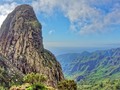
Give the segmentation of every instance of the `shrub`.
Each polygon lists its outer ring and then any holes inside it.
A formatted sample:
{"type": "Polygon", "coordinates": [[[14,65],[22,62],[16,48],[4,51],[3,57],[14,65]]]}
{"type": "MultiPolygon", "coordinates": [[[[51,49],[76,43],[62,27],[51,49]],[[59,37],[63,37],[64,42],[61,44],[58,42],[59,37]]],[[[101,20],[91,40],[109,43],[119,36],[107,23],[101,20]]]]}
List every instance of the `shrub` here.
{"type": "Polygon", "coordinates": [[[0,86],[0,90],[7,90],[2,86],[0,86]]]}
{"type": "Polygon", "coordinates": [[[64,80],[58,83],[58,89],[61,90],[77,90],[77,85],[74,80],[64,80]]]}
{"type": "Polygon", "coordinates": [[[43,75],[36,73],[37,74],[33,73],[29,73],[31,74],[26,74],[28,75],[24,76],[23,80],[25,83],[29,83],[33,84],[38,83],[42,83],[46,81],[46,77],[43,75]]]}
{"type": "Polygon", "coordinates": [[[44,85],[40,83],[35,83],[37,84],[34,84],[27,88],[26,90],[48,90],[44,85]]]}

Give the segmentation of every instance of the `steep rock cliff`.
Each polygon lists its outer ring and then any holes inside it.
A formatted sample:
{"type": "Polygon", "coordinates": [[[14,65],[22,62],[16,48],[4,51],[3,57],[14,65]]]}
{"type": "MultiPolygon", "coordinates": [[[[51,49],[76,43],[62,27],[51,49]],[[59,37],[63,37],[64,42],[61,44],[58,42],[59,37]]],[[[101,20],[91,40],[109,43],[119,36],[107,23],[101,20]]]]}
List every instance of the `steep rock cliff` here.
{"type": "Polygon", "coordinates": [[[44,49],[43,45],[42,30],[41,32],[42,27],[38,20],[37,19],[32,7],[28,5],[21,5],[17,7],[8,15],[6,19],[3,23],[0,30],[0,54],[9,60],[10,63],[24,74],[31,73],[31,72],[40,73],[46,75],[48,79],[46,83],[46,84],[51,86],[56,87],[57,83],[63,79],[64,79],[63,73],[62,72],[61,67],[59,63],[51,52],[45,49],[44,49]]]}

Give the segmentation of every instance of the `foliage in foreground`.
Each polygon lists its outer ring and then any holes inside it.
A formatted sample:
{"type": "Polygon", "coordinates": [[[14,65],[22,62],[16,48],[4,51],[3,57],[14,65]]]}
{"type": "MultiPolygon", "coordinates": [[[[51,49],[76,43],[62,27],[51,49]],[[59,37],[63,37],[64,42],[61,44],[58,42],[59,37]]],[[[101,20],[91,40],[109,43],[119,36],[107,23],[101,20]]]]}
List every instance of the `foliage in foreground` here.
{"type": "Polygon", "coordinates": [[[58,83],[58,89],[61,90],[77,90],[77,84],[73,81],[75,80],[64,80],[58,83]]]}
{"type": "Polygon", "coordinates": [[[32,84],[27,83],[23,84],[19,86],[13,86],[9,89],[12,90],[56,90],[54,88],[45,86],[45,85],[40,83],[32,84]]]}
{"type": "Polygon", "coordinates": [[[43,83],[48,79],[43,75],[38,73],[34,74],[36,73],[31,73],[26,75],[25,75],[23,79],[24,82],[27,83],[34,84],[39,83],[43,83]]]}
{"type": "Polygon", "coordinates": [[[0,90],[7,90],[2,86],[0,86],[0,90]]]}
{"type": "Polygon", "coordinates": [[[46,82],[46,77],[44,75],[36,73],[37,74],[33,73],[31,73],[26,75],[25,75],[23,79],[23,82],[25,82],[21,85],[17,86],[13,86],[9,89],[12,90],[19,90],[17,89],[22,90],[48,90],[46,86],[44,84],[45,80],[46,82]]]}
{"type": "MultiPolygon", "coordinates": [[[[79,83],[78,85],[76,83],[72,80],[64,80],[58,83],[58,90],[113,90],[120,90],[120,79],[115,80],[105,79],[101,81],[92,82],[88,84],[89,83],[82,82],[84,83],[79,83]],[[77,88],[77,86],[78,86],[78,89],[77,88]]],[[[54,88],[46,86],[44,83],[45,82],[47,78],[44,76],[40,74],[30,73],[32,74],[26,74],[28,75],[24,76],[23,80],[23,84],[21,85],[15,85],[10,88],[10,90],[55,90],[54,88]]],[[[5,88],[4,88],[1,84],[0,89],[1,90],[9,90],[5,88]]]]}
{"type": "MultiPolygon", "coordinates": [[[[21,85],[17,86],[13,86],[9,89],[12,90],[55,90],[55,88],[46,86],[44,83],[47,79],[45,76],[37,73],[35,74],[36,73],[31,73],[26,75],[25,75],[23,79],[23,82],[25,82],[21,85]]],[[[64,80],[58,83],[58,90],[77,90],[77,84],[72,80],[64,80]]]]}

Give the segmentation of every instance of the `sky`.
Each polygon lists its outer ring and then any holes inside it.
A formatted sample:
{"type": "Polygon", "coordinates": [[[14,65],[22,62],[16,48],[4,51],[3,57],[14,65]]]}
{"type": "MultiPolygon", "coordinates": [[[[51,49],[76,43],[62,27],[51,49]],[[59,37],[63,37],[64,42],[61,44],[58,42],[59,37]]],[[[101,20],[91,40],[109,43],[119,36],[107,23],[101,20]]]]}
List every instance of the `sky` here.
{"type": "Polygon", "coordinates": [[[108,47],[112,48],[119,47],[120,45],[120,0],[0,0],[0,26],[8,14],[9,13],[17,6],[21,4],[28,4],[32,6],[35,11],[36,15],[42,26],[43,39],[45,48],[49,49],[58,48],[77,48],[108,48],[108,47]]]}

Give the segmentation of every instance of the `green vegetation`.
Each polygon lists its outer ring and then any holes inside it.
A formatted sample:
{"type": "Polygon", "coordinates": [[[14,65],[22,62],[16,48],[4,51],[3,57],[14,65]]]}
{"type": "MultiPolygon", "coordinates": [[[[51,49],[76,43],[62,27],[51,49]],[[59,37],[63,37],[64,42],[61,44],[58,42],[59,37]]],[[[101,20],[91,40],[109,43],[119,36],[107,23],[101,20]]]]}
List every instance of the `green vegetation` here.
{"type": "Polygon", "coordinates": [[[39,22],[35,20],[36,21],[32,21],[31,23],[33,26],[34,27],[39,27],[40,26],[39,22]]]}
{"type": "Polygon", "coordinates": [[[23,81],[26,83],[34,84],[39,83],[44,83],[45,82],[47,78],[43,75],[38,73],[34,74],[36,73],[29,73],[31,74],[26,74],[28,75],[24,76],[23,81]]]}
{"type": "Polygon", "coordinates": [[[40,26],[40,24],[37,20],[33,20],[33,21],[26,22],[24,23],[31,24],[34,28],[35,26],[35,28],[40,26]]]}
{"type": "Polygon", "coordinates": [[[0,67],[0,90],[6,90],[12,86],[13,85],[18,85],[22,83],[22,82],[21,78],[17,78],[19,77],[17,74],[13,73],[14,74],[9,74],[7,70],[4,69],[6,68],[0,67]]]}
{"type": "MultiPolygon", "coordinates": [[[[55,90],[55,88],[47,86],[46,84],[45,86],[45,83],[47,79],[44,75],[36,73],[31,73],[26,75],[25,75],[23,79],[23,84],[21,85],[15,85],[10,88],[10,90],[55,90]]],[[[77,90],[77,84],[72,80],[64,80],[58,83],[58,90],[77,90]]]]}
{"type": "Polygon", "coordinates": [[[116,80],[105,79],[101,81],[97,81],[93,83],[87,84],[84,82],[78,84],[78,90],[120,90],[120,79],[116,80]]]}
{"type": "Polygon", "coordinates": [[[1,86],[0,85],[0,90],[6,90],[5,87],[1,86]]]}
{"type": "Polygon", "coordinates": [[[40,25],[40,23],[36,20],[28,22],[34,27],[39,27],[40,25]]]}
{"type": "Polygon", "coordinates": [[[92,52],[91,53],[89,52],[75,53],[65,54],[57,56],[57,59],[61,64],[65,78],[70,79],[76,80],[77,82],[81,82],[83,80],[88,82],[89,83],[99,81],[101,79],[108,78],[115,79],[120,78],[120,48],[115,48],[117,49],[104,50],[92,52]]]}
{"type": "Polygon", "coordinates": [[[64,80],[58,83],[58,89],[61,90],[77,90],[77,84],[73,81],[75,80],[64,80]]]}
{"type": "Polygon", "coordinates": [[[48,90],[46,86],[40,83],[36,83],[38,84],[33,84],[29,87],[25,90],[48,90]]]}
{"type": "Polygon", "coordinates": [[[37,74],[33,73],[32,73],[25,75],[23,78],[23,84],[21,85],[17,85],[16,87],[16,85],[10,88],[10,90],[18,90],[16,89],[23,90],[49,90],[46,88],[48,87],[44,85],[44,83],[47,79],[44,75],[36,73],[37,74]]]}
{"type": "Polygon", "coordinates": [[[57,60],[61,63],[62,68],[66,79],[72,79],[76,81],[77,83],[78,90],[120,90],[120,48],[115,48],[117,49],[104,50],[92,52],[90,53],[91,52],[74,53],[70,53],[57,56],[57,60]]]}

